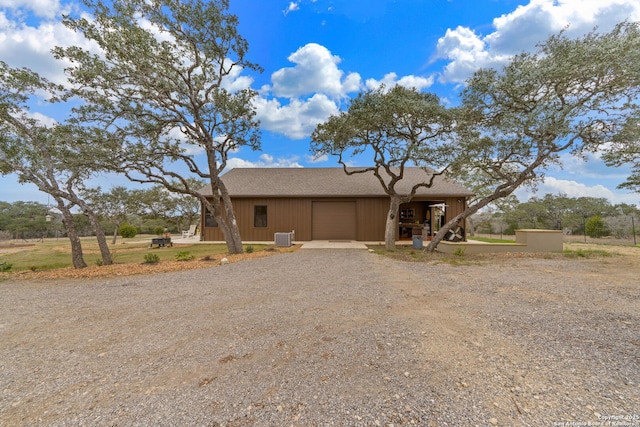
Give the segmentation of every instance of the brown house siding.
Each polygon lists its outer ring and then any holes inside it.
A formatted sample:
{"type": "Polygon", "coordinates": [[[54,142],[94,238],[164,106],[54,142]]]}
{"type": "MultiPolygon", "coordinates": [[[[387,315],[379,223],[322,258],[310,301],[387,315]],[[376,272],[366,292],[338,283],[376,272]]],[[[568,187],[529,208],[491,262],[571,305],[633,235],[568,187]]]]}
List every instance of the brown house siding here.
{"type": "MultiPolygon", "coordinates": [[[[295,240],[300,241],[308,241],[313,240],[313,202],[355,202],[356,208],[355,234],[358,241],[384,241],[384,236],[386,217],[389,207],[389,197],[331,198],[286,198],[268,197],[266,198],[232,198],[234,210],[241,235],[244,241],[273,241],[275,233],[295,231],[295,240]],[[254,227],[254,206],[267,206],[267,227],[254,227]]],[[[445,222],[461,212],[466,205],[462,197],[441,199],[428,203],[440,203],[444,201],[447,206],[445,217],[445,222]]],[[[415,209],[415,221],[422,223],[426,217],[428,209],[424,200],[418,200],[401,206],[402,209],[415,209]]],[[[215,227],[205,227],[203,210],[201,227],[203,241],[224,241],[220,228],[215,227]]]]}
{"type": "MultiPolygon", "coordinates": [[[[362,198],[358,199],[348,198],[232,198],[233,206],[241,236],[244,241],[273,241],[275,233],[295,230],[295,239],[299,241],[312,241],[312,216],[313,202],[344,201],[348,200],[356,203],[356,240],[368,241],[384,240],[384,223],[389,203],[388,198],[362,198]],[[267,227],[254,227],[254,208],[257,204],[267,206],[267,227]]],[[[221,241],[225,240],[219,227],[205,227],[204,219],[205,213],[203,209],[201,222],[202,238],[206,241],[221,241]]]]}
{"type": "MultiPolygon", "coordinates": [[[[308,234],[307,240],[310,240],[311,221],[311,200],[291,198],[284,199],[280,198],[233,198],[232,202],[239,229],[243,240],[252,241],[273,241],[275,232],[283,232],[296,231],[296,239],[301,240],[308,234]],[[267,206],[267,227],[254,227],[254,208],[258,205],[267,206]]],[[[204,227],[204,221],[201,229],[204,230],[203,239],[207,241],[220,241],[225,240],[219,227],[204,227]]],[[[204,219],[204,210],[202,216],[204,219]]]]}
{"type": "Polygon", "coordinates": [[[459,197],[455,198],[445,198],[445,204],[447,205],[445,218],[447,222],[448,221],[464,211],[466,207],[466,204],[464,198],[459,197]]]}
{"type": "Polygon", "coordinates": [[[358,231],[358,236],[357,240],[362,241],[384,241],[384,237],[386,218],[389,208],[389,197],[376,198],[364,198],[358,199],[358,209],[357,213],[358,231]]]}

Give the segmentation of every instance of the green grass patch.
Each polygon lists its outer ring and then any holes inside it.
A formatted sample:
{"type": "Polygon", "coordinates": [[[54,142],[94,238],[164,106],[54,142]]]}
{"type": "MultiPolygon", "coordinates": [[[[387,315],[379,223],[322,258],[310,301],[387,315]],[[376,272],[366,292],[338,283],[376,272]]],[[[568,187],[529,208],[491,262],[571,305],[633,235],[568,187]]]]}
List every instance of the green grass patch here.
{"type": "Polygon", "coordinates": [[[606,250],[584,249],[579,249],[575,250],[564,250],[563,253],[565,257],[572,258],[589,258],[606,257],[610,257],[617,254],[615,254],[606,250]]]}
{"type": "Polygon", "coordinates": [[[487,238],[483,237],[477,237],[473,236],[475,237],[469,237],[466,239],[471,240],[478,241],[488,243],[516,243],[516,241],[515,240],[507,239],[487,238]]]}
{"type": "MultiPolygon", "coordinates": [[[[228,254],[227,246],[223,244],[206,244],[176,245],[172,247],[149,248],[152,236],[137,236],[132,239],[119,239],[115,245],[111,245],[111,239],[107,238],[112,258],[115,263],[140,263],[144,261],[146,254],[153,254],[157,256],[159,261],[173,261],[177,259],[186,257],[190,259],[207,257],[214,258],[222,254],[228,254]]],[[[57,240],[48,239],[43,242],[39,242],[20,251],[0,254],[0,263],[12,264],[10,272],[16,272],[32,270],[40,271],[68,267],[72,266],[70,246],[69,240],[61,238],[57,240]]],[[[81,239],[84,259],[88,266],[100,265],[102,259],[97,242],[94,237],[81,239]]],[[[253,244],[251,249],[256,252],[269,249],[269,245],[259,245],[253,244]]]]}
{"type": "Polygon", "coordinates": [[[72,265],[71,257],[70,253],[66,254],[47,244],[35,246],[16,252],[3,254],[0,257],[0,262],[4,262],[12,264],[11,272],[16,272],[30,270],[46,270],[56,268],[64,267],[68,265],[72,265]]]}
{"type": "Polygon", "coordinates": [[[388,250],[382,245],[368,245],[368,248],[373,250],[375,254],[387,257],[399,261],[413,262],[434,263],[443,262],[458,265],[465,265],[473,264],[475,261],[474,257],[468,257],[464,256],[464,250],[462,250],[453,257],[451,255],[439,252],[427,252],[423,249],[413,249],[412,246],[396,246],[396,249],[388,250]]]}

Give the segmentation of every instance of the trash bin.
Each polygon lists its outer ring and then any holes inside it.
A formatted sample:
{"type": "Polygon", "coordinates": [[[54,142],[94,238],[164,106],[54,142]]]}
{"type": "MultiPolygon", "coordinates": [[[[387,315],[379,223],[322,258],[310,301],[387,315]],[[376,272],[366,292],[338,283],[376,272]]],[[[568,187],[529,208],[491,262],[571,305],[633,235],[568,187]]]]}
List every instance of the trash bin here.
{"type": "Polygon", "coordinates": [[[414,235],[413,238],[413,246],[412,244],[413,249],[421,249],[423,248],[423,244],[422,235],[414,235]]]}

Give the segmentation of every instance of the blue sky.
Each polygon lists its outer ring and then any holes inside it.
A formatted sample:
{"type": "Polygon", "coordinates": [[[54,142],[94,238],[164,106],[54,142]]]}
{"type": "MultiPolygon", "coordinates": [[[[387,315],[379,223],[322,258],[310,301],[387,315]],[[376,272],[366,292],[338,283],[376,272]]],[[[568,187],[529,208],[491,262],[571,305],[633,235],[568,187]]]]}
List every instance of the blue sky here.
{"type": "MultiPolygon", "coordinates": [[[[309,135],[318,123],[347,107],[349,99],[362,90],[396,83],[436,93],[446,101],[454,104],[465,79],[479,67],[498,67],[516,52],[533,49],[534,45],[567,26],[569,35],[578,36],[597,26],[605,32],[622,20],[640,21],[640,2],[633,0],[297,0],[230,0],[232,12],[239,16],[241,34],[249,41],[248,59],[264,68],[264,73],[240,73],[233,83],[240,86],[250,86],[259,91],[256,107],[262,126],[262,150],[258,152],[242,149],[232,155],[231,167],[337,167],[334,158],[312,159],[309,150],[309,135]]],[[[62,13],[76,13],[82,9],[78,2],[65,0],[0,0],[0,58],[12,66],[26,66],[57,82],[64,82],[63,65],[52,58],[49,52],[53,46],[86,45],[85,41],[59,24],[62,13]]],[[[538,187],[538,195],[563,192],[571,197],[590,196],[607,198],[613,203],[640,204],[640,195],[615,189],[630,172],[624,168],[607,168],[595,154],[586,162],[565,156],[563,169],[550,170],[544,183],[538,187]]],[[[30,184],[19,185],[15,176],[0,177],[0,201],[32,200],[46,203],[47,197],[30,184]]],[[[98,177],[94,182],[108,188],[112,185],[132,185],[120,177],[98,177]]],[[[47,109],[38,112],[54,120],[58,112],[47,109]]],[[[518,190],[519,199],[524,202],[531,193],[518,190]]],[[[367,164],[366,158],[354,164],[367,164]]]]}

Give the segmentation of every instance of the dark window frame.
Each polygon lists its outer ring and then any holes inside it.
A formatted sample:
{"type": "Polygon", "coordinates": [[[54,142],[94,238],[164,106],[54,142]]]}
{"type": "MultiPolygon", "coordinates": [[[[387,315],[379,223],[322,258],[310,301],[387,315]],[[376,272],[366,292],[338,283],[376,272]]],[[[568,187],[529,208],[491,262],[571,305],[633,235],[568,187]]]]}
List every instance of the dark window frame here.
{"type": "Polygon", "coordinates": [[[216,228],[218,227],[218,224],[213,215],[207,210],[205,212],[205,227],[216,228]]]}
{"type": "Polygon", "coordinates": [[[268,227],[268,209],[267,205],[254,205],[254,228],[264,228],[268,227]]]}

